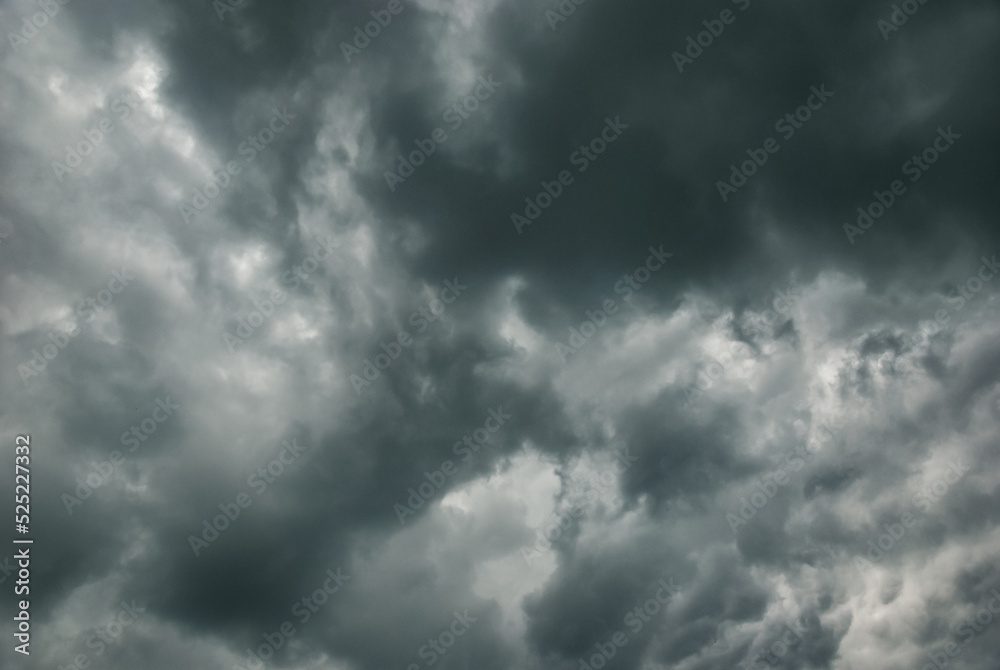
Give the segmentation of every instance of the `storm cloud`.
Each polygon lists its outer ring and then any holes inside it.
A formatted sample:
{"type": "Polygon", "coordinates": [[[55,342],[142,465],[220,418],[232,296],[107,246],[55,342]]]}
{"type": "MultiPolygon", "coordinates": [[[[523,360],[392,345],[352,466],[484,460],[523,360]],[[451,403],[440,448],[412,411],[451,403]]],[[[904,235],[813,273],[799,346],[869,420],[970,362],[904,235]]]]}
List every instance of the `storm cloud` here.
{"type": "Polygon", "coordinates": [[[31,593],[15,594],[18,544],[0,552],[1,665],[16,668],[281,668],[337,670],[669,668],[673,670],[931,668],[993,669],[1000,650],[1000,449],[998,202],[1000,7],[987,0],[884,3],[722,0],[709,4],[587,0],[377,0],[373,3],[240,0],[9,0],[0,6],[3,34],[0,175],[0,493],[13,514],[15,436],[31,435],[31,593]],[[18,601],[30,597],[30,656],[15,651],[18,601]]]}

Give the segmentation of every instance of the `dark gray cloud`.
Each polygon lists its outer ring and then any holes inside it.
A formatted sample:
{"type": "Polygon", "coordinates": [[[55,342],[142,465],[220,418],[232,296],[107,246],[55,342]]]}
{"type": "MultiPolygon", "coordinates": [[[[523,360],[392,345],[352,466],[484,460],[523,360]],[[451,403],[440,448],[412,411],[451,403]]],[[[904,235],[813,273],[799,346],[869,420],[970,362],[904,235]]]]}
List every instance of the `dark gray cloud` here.
{"type": "MultiPolygon", "coordinates": [[[[14,652],[12,619],[3,625],[2,667],[172,667],[379,668],[597,668],[678,668],[920,668],[944,654],[962,668],[992,668],[996,645],[998,462],[997,229],[999,8],[986,0],[917,4],[889,30],[894,5],[737,1],[672,7],[661,3],[398,0],[375,2],[11,2],[0,7],[4,38],[0,127],[0,428],[9,464],[16,434],[32,435],[31,658],[14,652]],[[658,602],[662,579],[678,591],[658,602]]],[[[15,611],[14,572],[0,551],[0,608],[15,611]]],[[[0,494],[13,500],[13,476],[3,477],[0,494]]]]}

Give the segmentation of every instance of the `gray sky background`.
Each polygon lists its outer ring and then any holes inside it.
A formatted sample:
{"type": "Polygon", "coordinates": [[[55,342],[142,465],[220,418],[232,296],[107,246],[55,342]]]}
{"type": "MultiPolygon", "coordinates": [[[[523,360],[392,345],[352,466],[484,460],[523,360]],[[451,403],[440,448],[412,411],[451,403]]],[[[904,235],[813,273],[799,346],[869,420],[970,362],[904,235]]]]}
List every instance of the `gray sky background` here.
{"type": "Polygon", "coordinates": [[[971,625],[1000,588],[1000,399],[997,284],[1000,78],[1000,4],[987,0],[927,1],[891,31],[892,3],[739,0],[708,3],[443,0],[262,2],[70,0],[67,4],[7,0],[0,5],[0,373],[1,500],[13,501],[14,435],[32,435],[32,657],[13,652],[14,578],[0,568],[0,667],[65,668],[82,655],[93,669],[235,668],[289,620],[296,629],[265,666],[301,670],[578,670],[622,631],[607,668],[918,670],[953,647],[949,668],[996,670],[1000,622],[971,625]],[[659,593],[661,578],[680,590],[636,632],[627,616],[659,593]],[[426,646],[466,614],[475,620],[431,666],[426,646]],[[339,570],[350,578],[314,612],[298,607],[339,570]],[[724,199],[719,186],[754,155],[767,161],[724,199]],[[96,637],[133,600],[140,615],[104,645],[96,637]],[[241,513],[214,540],[193,547],[222,507],[241,513]],[[385,176],[421,146],[435,148],[402,182],[385,176]],[[844,228],[880,198],[891,205],[866,228],[844,228]],[[363,48],[348,49],[374,15],[385,22],[363,48]],[[429,500],[400,513],[423,483],[429,500]]]}

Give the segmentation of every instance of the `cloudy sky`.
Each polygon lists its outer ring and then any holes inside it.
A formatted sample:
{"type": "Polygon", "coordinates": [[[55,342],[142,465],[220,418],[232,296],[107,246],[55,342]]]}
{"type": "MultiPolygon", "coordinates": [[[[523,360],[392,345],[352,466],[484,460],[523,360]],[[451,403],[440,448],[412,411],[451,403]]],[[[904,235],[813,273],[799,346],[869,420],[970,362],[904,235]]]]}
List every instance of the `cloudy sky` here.
{"type": "Polygon", "coordinates": [[[997,670],[1000,605],[1000,352],[997,290],[1000,75],[1000,5],[990,0],[940,2],[557,0],[241,0],[4,0],[0,5],[0,425],[3,514],[14,513],[15,436],[30,434],[30,595],[16,595],[15,544],[0,550],[0,666],[6,668],[392,670],[672,669],[997,670]],[[13,615],[30,598],[30,657],[17,652],[13,615]]]}

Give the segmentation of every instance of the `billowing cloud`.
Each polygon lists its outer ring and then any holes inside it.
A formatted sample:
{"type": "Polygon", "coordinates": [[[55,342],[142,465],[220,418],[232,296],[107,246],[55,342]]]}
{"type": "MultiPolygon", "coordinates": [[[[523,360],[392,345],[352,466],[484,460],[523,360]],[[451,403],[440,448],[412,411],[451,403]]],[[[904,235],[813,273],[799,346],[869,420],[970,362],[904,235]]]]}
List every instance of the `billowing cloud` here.
{"type": "Polygon", "coordinates": [[[5,36],[0,124],[0,438],[6,446],[2,498],[13,502],[16,436],[30,435],[30,531],[0,557],[2,667],[407,669],[796,668],[993,668],[1000,608],[997,422],[1000,416],[996,173],[1000,10],[987,0],[879,5],[721,0],[713,6],[555,1],[388,0],[369,4],[240,0],[110,3],[14,0],[0,8],[5,36]],[[20,600],[30,599],[30,657],[15,649],[20,600]],[[29,593],[17,593],[17,552],[30,545],[29,593]]]}

